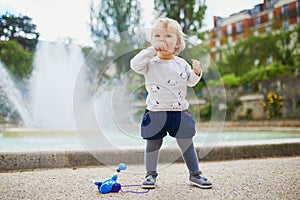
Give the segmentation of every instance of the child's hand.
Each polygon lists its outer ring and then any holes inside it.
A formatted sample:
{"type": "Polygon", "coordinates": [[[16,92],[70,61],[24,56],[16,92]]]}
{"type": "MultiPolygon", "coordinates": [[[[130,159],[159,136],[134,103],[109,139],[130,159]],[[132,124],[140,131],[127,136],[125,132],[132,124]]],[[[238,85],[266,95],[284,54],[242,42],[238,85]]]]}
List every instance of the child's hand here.
{"type": "Polygon", "coordinates": [[[153,48],[154,47],[156,51],[163,51],[167,50],[167,44],[165,42],[161,41],[157,41],[153,44],[153,48]]]}
{"type": "Polygon", "coordinates": [[[192,60],[192,66],[194,73],[198,76],[200,76],[201,72],[200,65],[200,61],[193,59],[192,60]]]}

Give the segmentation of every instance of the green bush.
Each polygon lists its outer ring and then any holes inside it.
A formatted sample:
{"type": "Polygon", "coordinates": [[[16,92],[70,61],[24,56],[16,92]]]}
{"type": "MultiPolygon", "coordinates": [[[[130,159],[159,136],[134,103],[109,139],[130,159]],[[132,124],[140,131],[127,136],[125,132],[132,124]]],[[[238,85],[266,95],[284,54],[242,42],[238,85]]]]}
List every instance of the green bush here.
{"type": "Polygon", "coordinates": [[[239,86],[241,82],[241,78],[236,76],[233,74],[227,74],[223,76],[222,77],[223,83],[227,86],[231,87],[235,87],[239,86]]]}
{"type": "Polygon", "coordinates": [[[269,65],[265,67],[261,67],[253,68],[247,73],[244,75],[243,75],[241,79],[243,83],[252,83],[260,80],[264,80],[275,77],[284,76],[289,75],[294,73],[294,71],[293,67],[280,64],[276,62],[274,62],[269,65]]]}

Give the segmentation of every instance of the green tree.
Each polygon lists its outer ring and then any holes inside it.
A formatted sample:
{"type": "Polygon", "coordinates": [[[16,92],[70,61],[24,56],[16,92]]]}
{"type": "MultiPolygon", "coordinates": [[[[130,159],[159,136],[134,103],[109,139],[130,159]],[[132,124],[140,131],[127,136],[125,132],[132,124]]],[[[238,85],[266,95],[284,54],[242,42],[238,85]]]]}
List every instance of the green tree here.
{"type": "Polygon", "coordinates": [[[299,53],[300,45],[300,26],[298,25],[293,29],[288,31],[280,30],[280,32],[279,33],[272,36],[273,40],[269,40],[267,41],[272,42],[276,43],[275,48],[267,49],[270,50],[277,61],[284,65],[294,66],[299,63],[300,51],[299,53]]]}
{"type": "Polygon", "coordinates": [[[251,77],[258,81],[260,78],[265,79],[277,75],[282,75],[283,70],[284,68],[285,72],[292,73],[296,70],[299,59],[299,48],[300,26],[297,26],[296,28],[290,31],[279,31],[275,34],[271,34],[262,36],[251,37],[245,40],[239,42],[233,47],[229,50],[226,56],[226,60],[218,63],[220,70],[222,74],[233,74],[236,76],[242,76],[246,77],[248,82],[251,81],[251,77]],[[274,61],[276,64],[269,63],[274,61]]]}
{"type": "Polygon", "coordinates": [[[205,0],[204,1],[198,0],[200,1],[192,0],[154,0],[155,10],[157,11],[157,15],[160,16],[165,16],[173,19],[179,22],[181,25],[184,33],[189,34],[200,36],[200,32],[199,32],[202,26],[202,21],[204,17],[206,9],[205,0]]]}
{"type": "Polygon", "coordinates": [[[126,49],[134,49],[142,43],[146,44],[145,38],[139,37],[141,36],[135,33],[134,29],[140,25],[141,6],[138,0],[114,0],[110,1],[101,1],[97,6],[92,0],[90,7],[90,23],[89,23],[91,32],[97,51],[86,51],[90,53],[90,58],[94,60],[92,65],[89,66],[90,70],[95,72],[97,79],[100,75],[102,79],[107,77],[103,73],[105,70],[106,65],[112,62],[117,65],[117,76],[129,70],[129,62],[133,55],[132,53],[126,51],[126,49]]]}
{"type": "Polygon", "coordinates": [[[260,80],[265,80],[274,77],[284,76],[294,74],[294,67],[282,65],[281,63],[275,61],[265,67],[264,66],[256,67],[251,69],[246,73],[242,76],[240,77],[243,83],[249,84],[256,82],[260,80]]]}
{"type": "Polygon", "coordinates": [[[33,52],[24,50],[22,45],[17,42],[18,41],[12,40],[8,40],[10,41],[4,41],[0,42],[0,60],[6,65],[9,70],[15,77],[19,79],[26,78],[29,76],[32,70],[33,54],[33,52]]]}
{"type": "Polygon", "coordinates": [[[241,41],[229,50],[226,56],[226,61],[218,64],[222,67],[221,72],[224,74],[232,73],[236,76],[241,76],[248,72],[252,68],[256,65],[261,64],[265,64],[269,56],[270,58],[270,49],[274,48],[275,45],[271,42],[264,36],[260,36],[256,37],[249,37],[248,39],[241,41]]]}
{"type": "Polygon", "coordinates": [[[0,40],[2,41],[15,40],[22,45],[25,50],[34,51],[38,42],[39,34],[36,30],[36,25],[32,23],[32,19],[29,17],[25,15],[26,16],[19,15],[21,16],[16,16],[12,14],[7,13],[7,14],[2,15],[0,19],[0,36],[1,34],[0,40]]]}
{"type": "Polygon", "coordinates": [[[138,0],[113,0],[111,1],[102,1],[97,5],[95,5],[94,1],[91,1],[90,10],[90,27],[91,33],[96,43],[100,41],[106,40],[115,35],[117,35],[125,31],[133,31],[134,28],[139,25],[140,21],[140,4],[138,0]]]}

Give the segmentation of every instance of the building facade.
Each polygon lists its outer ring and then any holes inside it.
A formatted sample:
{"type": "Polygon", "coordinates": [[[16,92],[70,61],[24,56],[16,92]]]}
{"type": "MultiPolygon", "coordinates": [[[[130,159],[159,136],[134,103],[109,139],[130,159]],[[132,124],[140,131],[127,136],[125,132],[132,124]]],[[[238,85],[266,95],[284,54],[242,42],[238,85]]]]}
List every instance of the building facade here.
{"type": "Polygon", "coordinates": [[[243,10],[237,13],[232,14],[228,18],[224,18],[215,16],[214,19],[214,28],[206,33],[205,36],[204,45],[208,46],[211,58],[215,61],[221,61],[225,59],[225,54],[228,49],[228,47],[233,46],[238,42],[251,36],[257,36],[270,33],[275,30],[280,28],[284,30],[291,30],[293,26],[300,24],[300,0],[266,0],[261,4],[257,5],[252,9],[243,10]]]}

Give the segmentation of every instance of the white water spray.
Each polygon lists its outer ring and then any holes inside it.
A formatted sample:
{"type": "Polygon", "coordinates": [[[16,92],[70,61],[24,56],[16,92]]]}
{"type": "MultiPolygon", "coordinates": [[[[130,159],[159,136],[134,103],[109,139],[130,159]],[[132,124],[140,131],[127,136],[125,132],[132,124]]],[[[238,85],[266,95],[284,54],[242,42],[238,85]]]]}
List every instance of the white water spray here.
{"type": "Polygon", "coordinates": [[[14,109],[18,111],[19,114],[23,121],[24,126],[27,127],[31,127],[33,126],[33,122],[29,113],[26,105],[24,102],[21,92],[19,91],[14,83],[12,78],[2,63],[0,63],[0,87],[4,92],[9,100],[11,101],[14,106],[14,109]]]}
{"type": "Polygon", "coordinates": [[[31,79],[30,88],[30,110],[34,124],[37,128],[60,129],[67,129],[74,128],[75,124],[73,114],[73,93],[78,74],[84,65],[84,58],[82,54],[81,49],[79,46],[72,44],[39,42],[36,51],[34,62],[34,73],[31,79]]]}

